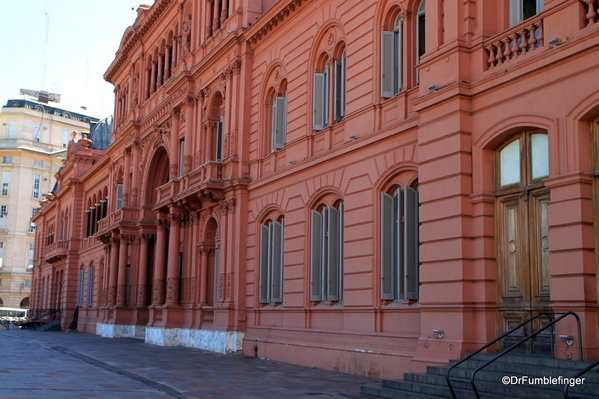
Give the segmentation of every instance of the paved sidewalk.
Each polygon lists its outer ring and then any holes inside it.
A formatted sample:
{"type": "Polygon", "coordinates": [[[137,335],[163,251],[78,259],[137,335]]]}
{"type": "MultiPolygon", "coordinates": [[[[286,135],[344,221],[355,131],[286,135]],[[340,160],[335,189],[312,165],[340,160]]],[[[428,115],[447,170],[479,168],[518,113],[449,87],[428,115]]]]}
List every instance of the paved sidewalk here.
{"type": "Polygon", "coordinates": [[[317,399],[342,398],[339,392],[357,395],[362,384],[379,384],[379,380],[363,377],[304,367],[238,355],[222,355],[196,349],[176,347],[169,348],[150,345],[135,339],[111,339],[83,333],[45,332],[14,329],[6,330],[0,329],[0,399],[27,398],[107,398],[126,399],[145,398],[260,399],[317,399]]]}

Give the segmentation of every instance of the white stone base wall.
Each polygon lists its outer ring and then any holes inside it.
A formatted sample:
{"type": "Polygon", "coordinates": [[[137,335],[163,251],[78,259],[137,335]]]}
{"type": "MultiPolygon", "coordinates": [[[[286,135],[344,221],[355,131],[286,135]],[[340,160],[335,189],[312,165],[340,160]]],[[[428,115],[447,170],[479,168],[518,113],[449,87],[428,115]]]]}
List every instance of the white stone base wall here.
{"type": "Polygon", "coordinates": [[[96,334],[103,337],[114,338],[144,338],[146,343],[162,346],[179,346],[195,348],[226,354],[233,353],[241,351],[244,334],[243,332],[188,329],[172,328],[161,328],[131,325],[117,325],[101,323],[96,323],[96,334]]]}

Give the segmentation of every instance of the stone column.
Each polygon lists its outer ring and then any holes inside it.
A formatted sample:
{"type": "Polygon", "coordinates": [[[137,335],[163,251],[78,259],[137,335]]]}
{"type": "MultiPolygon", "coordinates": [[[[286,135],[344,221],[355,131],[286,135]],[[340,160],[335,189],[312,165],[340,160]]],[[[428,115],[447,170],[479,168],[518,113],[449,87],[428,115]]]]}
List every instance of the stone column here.
{"type": "Polygon", "coordinates": [[[168,47],[165,47],[165,59],[164,72],[165,80],[169,78],[171,69],[170,66],[171,61],[170,58],[170,46],[166,46],[168,47]]]}
{"type": "Polygon", "coordinates": [[[151,80],[150,91],[150,95],[154,93],[156,90],[156,61],[152,61],[151,70],[151,80]]]}
{"type": "Polygon", "coordinates": [[[168,221],[163,213],[158,213],[156,222],[157,228],[155,254],[154,279],[154,285],[152,303],[153,306],[160,306],[164,304],[165,296],[165,279],[167,251],[166,232],[168,225],[168,221]]]}
{"type": "Polygon", "coordinates": [[[158,53],[158,57],[157,61],[158,65],[157,88],[158,88],[162,86],[164,82],[163,77],[164,68],[163,67],[163,55],[158,53]]]}
{"type": "Polygon", "coordinates": [[[139,307],[145,307],[147,304],[147,287],[148,265],[148,249],[149,241],[151,238],[150,234],[143,233],[139,235],[140,245],[139,270],[138,276],[137,305],[139,307]]]}
{"type": "Polygon", "coordinates": [[[180,176],[179,169],[179,141],[180,119],[180,112],[179,108],[174,108],[171,113],[172,121],[171,134],[170,138],[171,138],[170,148],[171,146],[170,162],[171,180],[180,176]]]}
{"type": "Polygon", "coordinates": [[[193,133],[194,119],[194,108],[196,103],[196,99],[191,96],[187,98],[186,105],[186,119],[185,134],[184,163],[183,173],[185,174],[190,172],[192,169],[192,156],[194,145],[194,137],[193,133]]]}
{"type": "Polygon", "coordinates": [[[108,283],[108,305],[113,306],[116,302],[117,279],[118,261],[118,248],[119,240],[118,233],[113,233],[113,236],[111,237],[110,260],[109,285],[108,283]]]}
{"type": "Polygon", "coordinates": [[[140,156],[141,150],[139,141],[135,141],[132,149],[133,155],[133,164],[132,171],[131,188],[129,202],[130,207],[137,207],[138,198],[139,194],[139,174],[140,156]]]}
{"type": "Polygon", "coordinates": [[[126,306],[127,270],[127,259],[129,243],[129,235],[121,234],[119,238],[120,238],[120,242],[118,255],[119,257],[117,289],[117,295],[116,306],[126,306]]]}
{"type": "Polygon", "coordinates": [[[122,204],[123,208],[128,207],[129,205],[129,195],[131,187],[130,171],[131,167],[131,147],[126,147],[124,155],[124,166],[123,187],[123,191],[122,204]]]}
{"type": "Polygon", "coordinates": [[[199,248],[200,262],[200,277],[199,281],[200,289],[200,296],[199,301],[200,305],[207,305],[208,302],[207,299],[208,284],[213,284],[213,282],[208,282],[208,262],[209,258],[212,248],[206,247],[199,248]]]}
{"type": "Polygon", "coordinates": [[[179,287],[180,283],[179,266],[180,229],[183,219],[183,215],[173,206],[169,215],[170,228],[169,241],[169,248],[167,268],[167,282],[166,305],[177,305],[179,302],[179,287]]]}

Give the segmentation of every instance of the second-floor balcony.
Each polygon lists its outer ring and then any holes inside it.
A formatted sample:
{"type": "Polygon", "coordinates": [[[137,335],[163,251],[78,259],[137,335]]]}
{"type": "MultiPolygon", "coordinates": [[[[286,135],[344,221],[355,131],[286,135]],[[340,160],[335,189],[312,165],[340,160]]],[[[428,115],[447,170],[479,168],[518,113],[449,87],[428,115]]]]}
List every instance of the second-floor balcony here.
{"type": "Polygon", "coordinates": [[[47,263],[55,263],[60,261],[66,258],[69,248],[69,241],[65,240],[60,240],[62,241],[57,241],[45,247],[44,256],[47,263]]]}
{"type": "Polygon", "coordinates": [[[104,234],[111,230],[117,226],[123,223],[131,223],[135,220],[138,211],[136,209],[128,208],[121,208],[102,219],[97,222],[98,226],[97,232],[95,235],[99,236],[104,234]]]}

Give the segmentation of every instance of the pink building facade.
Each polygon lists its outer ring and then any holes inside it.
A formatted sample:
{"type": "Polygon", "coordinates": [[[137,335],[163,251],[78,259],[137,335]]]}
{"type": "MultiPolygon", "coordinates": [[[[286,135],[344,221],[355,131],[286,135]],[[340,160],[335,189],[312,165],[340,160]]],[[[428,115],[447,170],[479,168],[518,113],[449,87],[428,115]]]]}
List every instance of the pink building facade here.
{"type": "MultiPolygon", "coordinates": [[[[540,311],[575,312],[581,317],[585,359],[598,359],[598,242],[599,102],[599,28],[596,2],[578,0],[406,1],[215,0],[211,1],[157,0],[153,6],[140,6],[135,24],[126,30],[115,59],[104,77],[115,85],[116,101],[112,144],[104,151],[94,150],[86,140],[70,143],[68,160],[57,176],[58,188],[33,219],[38,225],[31,308],[60,308],[65,327],[79,305],[79,330],[109,337],[137,337],[157,345],[194,347],[226,353],[244,354],[381,378],[394,378],[463,356],[540,311]]],[[[556,334],[576,335],[573,321],[559,323],[556,334]]],[[[554,342],[557,357],[570,357],[566,344],[554,342]]]]}

